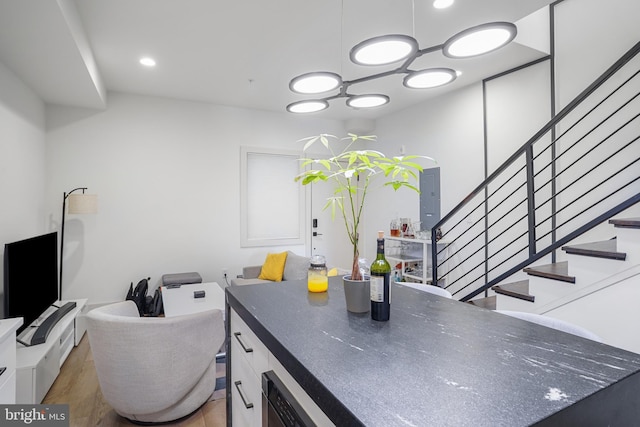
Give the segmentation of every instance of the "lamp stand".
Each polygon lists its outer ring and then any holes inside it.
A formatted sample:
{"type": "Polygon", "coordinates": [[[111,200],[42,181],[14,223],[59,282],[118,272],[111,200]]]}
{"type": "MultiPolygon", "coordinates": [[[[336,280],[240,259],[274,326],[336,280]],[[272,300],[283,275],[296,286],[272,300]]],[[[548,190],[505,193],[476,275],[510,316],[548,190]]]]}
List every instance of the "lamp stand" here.
{"type": "Polygon", "coordinates": [[[62,217],[61,226],[60,254],[59,279],[59,292],[58,297],[59,301],[62,301],[62,290],[63,268],[63,250],[64,246],[65,226],[66,202],[67,198],[76,191],[81,190],[83,194],[87,187],[80,187],[74,189],[67,193],[63,193],[62,217]]]}

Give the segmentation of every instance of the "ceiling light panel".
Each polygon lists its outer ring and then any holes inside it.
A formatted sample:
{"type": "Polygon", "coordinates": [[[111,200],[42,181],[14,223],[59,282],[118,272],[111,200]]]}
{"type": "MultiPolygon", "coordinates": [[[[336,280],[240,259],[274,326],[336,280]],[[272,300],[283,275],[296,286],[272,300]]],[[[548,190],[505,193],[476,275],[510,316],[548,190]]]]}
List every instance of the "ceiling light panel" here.
{"type": "Polygon", "coordinates": [[[450,38],[443,46],[443,52],[445,56],[456,58],[465,58],[485,54],[497,49],[507,44],[514,39],[517,33],[517,29],[515,25],[507,22],[498,22],[480,25],[463,31],[450,38]]]}
{"type": "Polygon", "coordinates": [[[416,53],[418,48],[418,43],[414,38],[404,35],[384,35],[386,36],[375,37],[364,41],[355,46],[350,53],[350,58],[352,62],[361,65],[385,65],[403,60],[416,53]]]}
{"type": "Polygon", "coordinates": [[[389,97],[385,95],[379,94],[368,94],[366,95],[358,95],[350,97],[346,100],[347,105],[353,108],[373,108],[381,106],[387,104],[389,101],[389,97]]]}
{"type": "Polygon", "coordinates": [[[325,109],[329,106],[328,102],[323,100],[303,100],[305,101],[300,101],[289,104],[286,108],[288,112],[295,113],[311,113],[321,111],[325,109]]]}
{"type": "Polygon", "coordinates": [[[446,68],[434,68],[413,72],[405,76],[403,84],[407,87],[415,89],[424,89],[438,87],[449,83],[456,79],[457,75],[456,71],[446,68]]]}
{"type": "Polygon", "coordinates": [[[290,89],[294,92],[302,94],[314,94],[323,93],[338,88],[342,83],[341,77],[337,74],[329,72],[311,72],[299,76],[291,80],[290,85],[290,89]]]}

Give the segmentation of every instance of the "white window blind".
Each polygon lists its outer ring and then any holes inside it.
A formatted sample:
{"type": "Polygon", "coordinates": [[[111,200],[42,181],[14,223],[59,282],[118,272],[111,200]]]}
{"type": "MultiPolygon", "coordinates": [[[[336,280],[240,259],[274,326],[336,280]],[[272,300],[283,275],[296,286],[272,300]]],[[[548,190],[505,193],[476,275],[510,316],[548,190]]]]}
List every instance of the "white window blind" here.
{"type": "Polygon", "coordinates": [[[241,147],[241,246],[245,247],[258,246],[270,246],[300,244],[304,244],[304,191],[300,182],[294,182],[294,178],[300,171],[299,153],[282,150],[258,148],[241,147]]]}

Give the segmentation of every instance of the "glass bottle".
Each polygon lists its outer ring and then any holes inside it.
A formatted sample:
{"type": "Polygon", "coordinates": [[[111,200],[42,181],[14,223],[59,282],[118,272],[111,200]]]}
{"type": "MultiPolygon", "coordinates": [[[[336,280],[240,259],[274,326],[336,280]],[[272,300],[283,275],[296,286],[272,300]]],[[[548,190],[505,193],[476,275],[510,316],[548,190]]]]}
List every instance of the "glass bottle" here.
{"type": "Polygon", "coordinates": [[[315,255],[311,257],[310,264],[308,271],[308,288],[309,292],[325,292],[328,288],[328,280],[326,262],[325,257],[321,255],[315,255]]]}
{"type": "Polygon", "coordinates": [[[381,321],[385,321],[389,320],[390,314],[390,278],[391,268],[389,262],[385,259],[384,250],[384,232],[378,232],[376,260],[372,263],[370,271],[371,276],[370,281],[371,316],[373,320],[381,321]]]}

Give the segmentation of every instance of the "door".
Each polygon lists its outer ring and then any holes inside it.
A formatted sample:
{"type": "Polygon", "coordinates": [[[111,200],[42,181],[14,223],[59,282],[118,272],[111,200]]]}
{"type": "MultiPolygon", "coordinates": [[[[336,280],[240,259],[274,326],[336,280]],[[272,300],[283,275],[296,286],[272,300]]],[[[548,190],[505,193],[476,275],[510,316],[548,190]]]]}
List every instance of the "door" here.
{"type": "Polygon", "coordinates": [[[311,224],[311,235],[310,240],[311,244],[310,255],[323,255],[326,259],[326,264],[328,268],[338,267],[341,269],[351,271],[351,263],[353,255],[350,242],[347,235],[343,219],[339,211],[336,212],[335,219],[332,219],[331,208],[323,209],[327,202],[328,198],[333,196],[333,184],[329,182],[321,182],[311,184],[311,216],[309,220],[311,224]]]}
{"type": "Polygon", "coordinates": [[[426,230],[430,230],[440,221],[441,217],[440,202],[441,204],[440,189],[440,168],[424,169],[420,176],[420,213],[421,229],[426,230]]]}

